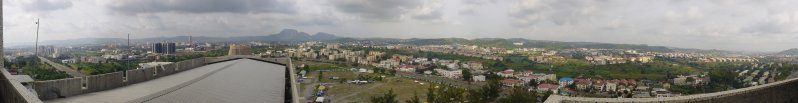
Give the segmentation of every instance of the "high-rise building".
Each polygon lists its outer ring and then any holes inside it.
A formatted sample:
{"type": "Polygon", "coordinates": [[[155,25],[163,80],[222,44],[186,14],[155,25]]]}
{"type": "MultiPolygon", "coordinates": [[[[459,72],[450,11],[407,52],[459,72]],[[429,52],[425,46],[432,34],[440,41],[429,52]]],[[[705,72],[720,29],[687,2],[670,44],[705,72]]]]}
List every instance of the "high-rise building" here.
{"type": "Polygon", "coordinates": [[[152,51],[153,53],[166,54],[172,54],[176,53],[176,43],[166,42],[162,42],[164,43],[156,43],[152,44],[152,51]]]}
{"type": "Polygon", "coordinates": [[[164,53],[164,48],[163,43],[153,43],[151,49],[152,47],[152,52],[155,53],[164,53]]]}
{"type": "Polygon", "coordinates": [[[164,48],[165,54],[175,54],[176,52],[176,43],[163,43],[165,44],[164,48]]]}
{"type": "Polygon", "coordinates": [[[39,48],[38,52],[39,56],[48,57],[50,57],[55,51],[55,50],[54,46],[40,46],[37,48],[39,48]]]}

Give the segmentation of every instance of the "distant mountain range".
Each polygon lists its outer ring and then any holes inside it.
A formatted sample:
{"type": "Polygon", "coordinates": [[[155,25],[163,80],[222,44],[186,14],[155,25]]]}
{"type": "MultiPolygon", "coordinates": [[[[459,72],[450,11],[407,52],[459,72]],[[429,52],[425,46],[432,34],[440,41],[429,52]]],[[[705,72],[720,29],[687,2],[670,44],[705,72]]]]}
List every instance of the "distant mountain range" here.
{"type": "MultiPolygon", "coordinates": [[[[336,36],[335,34],[320,32],[313,35],[293,29],[283,29],[281,32],[274,34],[262,36],[249,36],[227,37],[213,37],[197,36],[191,37],[192,41],[199,42],[234,42],[257,41],[264,41],[287,42],[293,42],[316,41],[325,41],[338,39],[343,37],[336,36]]],[[[42,45],[74,45],[87,44],[110,43],[126,43],[126,39],[122,38],[83,38],[79,39],[57,40],[50,40],[39,43],[42,45]]],[[[135,39],[131,39],[131,42],[160,42],[164,41],[169,42],[186,42],[189,40],[189,36],[177,36],[173,37],[159,37],[149,38],[135,39]]],[[[26,44],[32,44],[30,43],[23,43],[26,44]]]]}
{"type": "MultiPolygon", "coordinates": [[[[479,38],[475,39],[453,38],[420,39],[416,38],[407,39],[387,38],[356,38],[340,37],[329,33],[319,32],[312,35],[293,29],[284,29],[277,33],[268,35],[258,36],[219,37],[193,36],[192,40],[196,42],[241,42],[256,41],[279,42],[298,42],[315,41],[348,43],[372,43],[395,44],[417,44],[421,45],[428,44],[448,45],[453,44],[476,45],[480,46],[506,48],[529,47],[553,49],[584,48],[628,49],[633,49],[643,51],[655,51],[660,52],[683,51],[721,52],[725,51],[678,48],[661,46],[651,46],[643,44],[617,44],[607,43],[585,42],[570,42],[539,40],[532,40],[520,38],[511,38],[507,39],[501,38],[479,38]],[[518,45],[515,43],[522,43],[522,45],[518,45]]],[[[115,43],[124,44],[127,40],[123,38],[84,38],[80,39],[60,40],[52,40],[41,42],[40,45],[69,45],[92,44],[100,44],[115,43]]],[[[173,37],[160,37],[136,39],[132,39],[131,42],[160,42],[164,41],[171,42],[187,42],[190,36],[177,36],[173,37]]],[[[791,49],[777,53],[779,54],[798,55],[798,49],[791,49]]],[[[23,45],[17,45],[10,43],[9,47],[31,46],[34,43],[18,43],[23,45]]]]}
{"type": "Polygon", "coordinates": [[[798,55],[798,48],[793,48],[791,49],[787,49],[789,50],[782,51],[776,54],[785,55],[798,55]]]}

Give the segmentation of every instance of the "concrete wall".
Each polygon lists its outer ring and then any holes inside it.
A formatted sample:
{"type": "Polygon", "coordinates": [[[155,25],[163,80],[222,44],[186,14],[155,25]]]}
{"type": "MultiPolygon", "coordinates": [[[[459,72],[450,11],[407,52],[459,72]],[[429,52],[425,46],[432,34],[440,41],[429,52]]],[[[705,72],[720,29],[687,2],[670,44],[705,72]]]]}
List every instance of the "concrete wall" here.
{"type": "Polygon", "coordinates": [[[124,85],[123,78],[123,72],[113,72],[115,73],[111,73],[96,75],[88,76],[86,77],[87,83],[86,90],[84,90],[84,93],[90,93],[94,92],[107,90],[116,88],[120,87],[124,85]]]}
{"type": "Polygon", "coordinates": [[[69,78],[65,79],[52,80],[44,81],[39,81],[33,82],[34,88],[41,99],[52,99],[60,97],[66,97],[71,96],[78,95],[83,93],[82,84],[82,79],[84,78],[69,78]]]}
{"type": "Polygon", "coordinates": [[[18,81],[15,78],[11,77],[11,74],[7,72],[5,68],[0,67],[0,102],[5,103],[42,103],[42,101],[36,97],[33,93],[29,91],[18,81]]]}
{"type": "MultiPolygon", "coordinates": [[[[162,77],[188,70],[205,65],[205,58],[196,58],[198,59],[193,59],[155,67],[123,71],[124,72],[116,72],[104,74],[81,77],[43,81],[37,81],[32,83],[33,87],[39,95],[37,100],[46,100],[66,97],[108,90],[129,85],[143,82],[161,77],[162,77]],[[124,78],[128,78],[126,82],[124,78]]],[[[3,92],[9,92],[12,90],[3,90],[3,92]]],[[[3,87],[1,88],[5,89],[7,88],[3,87]]],[[[1,97],[7,97],[4,95],[1,97]]],[[[12,97],[14,96],[7,96],[12,97]]]]}
{"type": "Polygon", "coordinates": [[[137,69],[133,70],[128,70],[126,71],[127,75],[127,81],[126,83],[127,85],[134,84],[142,82],[149,80],[150,80],[151,77],[149,77],[145,76],[145,72],[144,69],[137,69]]]}
{"type": "Polygon", "coordinates": [[[598,98],[576,97],[568,97],[556,95],[552,95],[547,99],[546,103],[632,103],[630,102],[639,103],[691,103],[695,102],[718,103],[798,103],[798,77],[790,79],[762,85],[726,91],[711,93],[690,95],[677,97],[651,98],[598,98]]]}
{"type": "MultiPolygon", "coordinates": [[[[260,58],[249,56],[233,56],[231,57],[198,58],[197,58],[154,67],[116,72],[104,74],[64,79],[41,81],[34,82],[33,85],[39,95],[37,100],[46,100],[50,99],[61,98],[107,90],[147,81],[189,70],[205,65],[205,64],[231,60],[242,58],[247,58],[276,63],[288,64],[290,60],[285,58],[267,59],[260,58]],[[128,81],[124,81],[126,77],[128,81]]],[[[3,97],[6,97],[4,93],[3,97]]]]}

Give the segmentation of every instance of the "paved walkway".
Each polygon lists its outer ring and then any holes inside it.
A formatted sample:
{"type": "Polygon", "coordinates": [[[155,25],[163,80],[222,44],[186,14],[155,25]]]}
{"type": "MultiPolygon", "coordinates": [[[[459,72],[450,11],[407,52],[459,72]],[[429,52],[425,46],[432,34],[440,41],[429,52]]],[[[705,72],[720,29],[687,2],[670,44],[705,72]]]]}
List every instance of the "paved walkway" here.
{"type": "Polygon", "coordinates": [[[84,77],[85,75],[80,72],[77,71],[71,68],[58,63],[53,62],[50,60],[46,58],[39,56],[38,57],[39,59],[52,66],[57,69],[57,70],[66,72],[68,74],[73,77],[84,77]]]}
{"type": "Polygon", "coordinates": [[[186,82],[192,79],[198,78],[204,75],[216,70],[222,69],[227,66],[236,64],[239,60],[217,63],[204,66],[171,75],[148,81],[140,83],[130,85],[110,90],[80,95],[66,98],[44,101],[48,103],[121,103],[132,100],[152,94],[159,92],[186,82]]]}

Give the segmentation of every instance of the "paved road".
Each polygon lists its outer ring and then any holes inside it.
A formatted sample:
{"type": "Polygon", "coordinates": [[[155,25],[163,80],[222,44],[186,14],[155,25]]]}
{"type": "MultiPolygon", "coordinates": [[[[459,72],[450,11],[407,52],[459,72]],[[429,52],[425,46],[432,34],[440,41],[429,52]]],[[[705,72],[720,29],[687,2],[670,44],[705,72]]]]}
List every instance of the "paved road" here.
{"type": "Polygon", "coordinates": [[[39,56],[40,60],[43,61],[48,64],[52,66],[57,69],[57,70],[66,72],[68,74],[73,77],[84,77],[85,75],[80,72],[77,71],[71,68],[58,63],[53,62],[50,60],[46,58],[39,56]]]}

